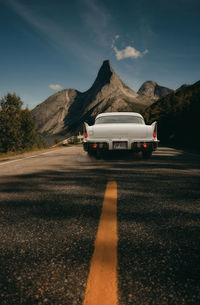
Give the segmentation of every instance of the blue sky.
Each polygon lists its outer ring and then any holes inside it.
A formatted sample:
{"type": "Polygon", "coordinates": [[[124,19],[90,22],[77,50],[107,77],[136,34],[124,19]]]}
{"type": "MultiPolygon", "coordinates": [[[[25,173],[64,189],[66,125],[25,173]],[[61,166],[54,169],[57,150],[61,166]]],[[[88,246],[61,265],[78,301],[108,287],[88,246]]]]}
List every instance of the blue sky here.
{"type": "Polygon", "coordinates": [[[138,90],[144,81],[153,80],[164,86],[175,89],[185,83],[191,84],[200,79],[200,0],[128,0],[124,1],[112,0],[59,0],[55,1],[49,0],[0,0],[0,98],[8,92],[15,92],[22,97],[25,106],[33,108],[49,96],[62,88],[74,88],[80,91],[85,91],[91,86],[103,61],[109,59],[112,66],[124,82],[134,90],[138,90]]]}

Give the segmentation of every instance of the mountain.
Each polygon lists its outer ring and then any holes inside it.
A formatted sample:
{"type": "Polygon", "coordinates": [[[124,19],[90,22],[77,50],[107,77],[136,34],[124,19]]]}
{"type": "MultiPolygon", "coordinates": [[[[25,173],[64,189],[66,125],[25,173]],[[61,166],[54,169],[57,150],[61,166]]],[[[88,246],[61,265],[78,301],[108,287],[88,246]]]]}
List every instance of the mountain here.
{"type": "Polygon", "coordinates": [[[31,112],[33,118],[35,122],[36,130],[41,133],[53,134],[57,134],[64,130],[64,120],[65,118],[68,113],[69,108],[76,98],[76,97],[81,93],[74,89],[65,89],[54,94],[48,98],[42,103],[36,106],[31,112]]]}
{"type": "Polygon", "coordinates": [[[108,60],[103,62],[103,63],[93,84],[90,89],[85,92],[80,92],[74,89],[66,89],[56,93],[48,98],[42,103],[32,110],[32,115],[35,122],[37,131],[41,133],[55,134],[62,133],[69,133],[76,132],[81,129],[82,124],[85,120],[90,124],[92,124],[96,115],[102,112],[115,111],[132,111],[141,112],[148,106],[152,104],[152,100],[145,96],[137,93],[124,84],[112,68],[108,60]]]}
{"type": "Polygon", "coordinates": [[[154,81],[147,81],[143,83],[143,84],[140,88],[137,93],[140,95],[149,99],[153,102],[167,95],[172,92],[173,92],[173,90],[165,87],[160,86],[154,81]]]}
{"type": "Polygon", "coordinates": [[[176,89],[176,91],[179,91],[189,86],[188,84],[183,84],[182,86],[176,89]]]}
{"type": "Polygon", "coordinates": [[[191,147],[195,148],[200,149],[199,134],[199,127],[200,105],[200,80],[192,85],[185,85],[180,88],[174,92],[159,100],[146,109],[143,114],[146,121],[150,124],[154,121],[158,121],[158,136],[160,140],[164,143],[170,144],[169,143],[185,147],[191,147]]]}

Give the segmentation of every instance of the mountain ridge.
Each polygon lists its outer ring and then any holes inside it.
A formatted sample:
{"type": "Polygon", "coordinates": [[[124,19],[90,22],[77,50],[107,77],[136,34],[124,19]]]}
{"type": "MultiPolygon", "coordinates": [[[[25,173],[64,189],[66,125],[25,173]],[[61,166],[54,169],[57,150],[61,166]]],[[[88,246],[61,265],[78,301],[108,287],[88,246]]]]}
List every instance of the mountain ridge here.
{"type": "Polygon", "coordinates": [[[36,130],[41,133],[53,134],[66,133],[71,133],[79,131],[83,122],[86,121],[90,124],[92,124],[96,115],[102,112],[115,111],[132,111],[141,112],[155,101],[155,99],[149,97],[144,94],[139,94],[125,84],[116,73],[111,66],[109,60],[105,60],[100,68],[96,78],[91,87],[86,92],[81,92],[75,89],[64,89],[52,95],[32,110],[32,115],[36,126],[36,130]]]}

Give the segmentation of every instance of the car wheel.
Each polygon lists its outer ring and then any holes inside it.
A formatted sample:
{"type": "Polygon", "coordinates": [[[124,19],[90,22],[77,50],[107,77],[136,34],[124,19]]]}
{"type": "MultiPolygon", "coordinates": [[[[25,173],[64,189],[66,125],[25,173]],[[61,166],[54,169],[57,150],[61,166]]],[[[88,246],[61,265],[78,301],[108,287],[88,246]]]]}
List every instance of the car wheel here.
{"type": "Polygon", "coordinates": [[[143,158],[144,159],[150,159],[152,155],[152,151],[144,151],[142,152],[143,158]]]}
{"type": "Polygon", "coordinates": [[[94,156],[95,155],[93,151],[89,150],[87,151],[89,152],[87,152],[89,156],[94,156]]]}
{"type": "Polygon", "coordinates": [[[97,159],[101,159],[102,155],[102,152],[99,150],[97,150],[96,153],[96,157],[97,159]]]}

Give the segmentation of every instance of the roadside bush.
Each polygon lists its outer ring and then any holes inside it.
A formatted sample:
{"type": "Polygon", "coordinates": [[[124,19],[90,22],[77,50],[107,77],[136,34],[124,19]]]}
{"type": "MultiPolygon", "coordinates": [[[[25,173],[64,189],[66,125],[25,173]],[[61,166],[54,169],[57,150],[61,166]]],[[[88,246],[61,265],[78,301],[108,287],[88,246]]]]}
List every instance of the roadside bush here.
{"type": "MultiPolygon", "coordinates": [[[[1,153],[30,150],[34,148],[39,146],[36,131],[35,133],[34,123],[29,110],[27,109],[22,109],[23,102],[20,97],[15,94],[8,93],[7,95],[0,100],[0,151],[1,153]]],[[[39,144],[40,142],[40,146],[42,142],[40,138],[39,144]]]]}

